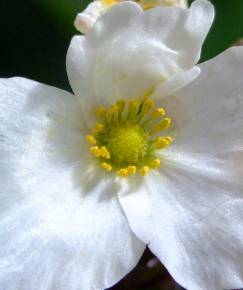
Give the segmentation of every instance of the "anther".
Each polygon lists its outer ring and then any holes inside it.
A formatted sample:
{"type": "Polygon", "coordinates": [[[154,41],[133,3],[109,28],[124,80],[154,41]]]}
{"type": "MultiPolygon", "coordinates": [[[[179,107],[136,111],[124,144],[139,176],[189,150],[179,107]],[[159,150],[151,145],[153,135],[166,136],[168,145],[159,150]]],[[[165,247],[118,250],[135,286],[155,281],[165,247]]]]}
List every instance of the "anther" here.
{"type": "Polygon", "coordinates": [[[176,3],[173,3],[176,1],[172,0],[164,0],[164,4],[167,5],[172,6],[176,3]]]}
{"type": "Polygon", "coordinates": [[[112,169],[112,167],[109,163],[103,162],[102,161],[101,166],[102,168],[107,171],[111,171],[112,169]]]}
{"type": "Polygon", "coordinates": [[[86,139],[90,144],[95,145],[96,145],[97,141],[96,140],[94,137],[95,136],[90,135],[88,135],[87,134],[86,139]]]}
{"type": "Polygon", "coordinates": [[[158,137],[155,144],[155,148],[159,150],[162,149],[163,149],[170,145],[172,142],[173,141],[171,137],[169,136],[165,137],[158,137]]]}
{"type": "Polygon", "coordinates": [[[150,164],[149,168],[150,167],[152,169],[157,169],[160,165],[161,161],[160,163],[160,159],[154,159],[150,164]]]}
{"type": "Polygon", "coordinates": [[[123,177],[128,177],[138,173],[145,177],[150,171],[159,168],[161,160],[156,157],[155,150],[164,149],[173,142],[172,137],[168,136],[157,136],[158,132],[168,129],[171,125],[171,119],[164,117],[166,113],[164,108],[158,108],[154,107],[154,102],[151,97],[153,90],[151,90],[146,93],[146,99],[144,96],[139,99],[131,99],[128,101],[121,99],[112,104],[108,107],[100,106],[96,112],[99,117],[103,119],[96,124],[91,132],[86,136],[86,140],[91,144],[90,151],[100,162],[100,167],[107,172],[114,171],[116,175],[123,177]]]}
{"type": "Polygon", "coordinates": [[[134,99],[135,100],[131,100],[129,103],[129,107],[131,111],[136,111],[138,108],[138,101],[134,99]]]}
{"type": "Polygon", "coordinates": [[[100,106],[97,110],[96,112],[97,116],[101,118],[105,117],[106,113],[106,108],[104,106],[100,106]]]}
{"type": "Polygon", "coordinates": [[[123,112],[124,109],[126,104],[125,100],[121,99],[122,100],[118,100],[116,103],[116,104],[119,108],[119,112],[123,112]]]}
{"type": "Polygon", "coordinates": [[[119,169],[116,173],[118,176],[123,177],[127,177],[128,175],[128,170],[124,168],[120,168],[122,169],[119,169]]]}
{"type": "Polygon", "coordinates": [[[165,110],[162,108],[156,108],[156,109],[152,114],[153,117],[161,117],[165,115],[165,110]]]}
{"type": "Polygon", "coordinates": [[[127,167],[127,171],[129,175],[133,175],[136,174],[137,169],[136,166],[133,166],[131,165],[127,167]]]}
{"type": "Polygon", "coordinates": [[[100,149],[100,156],[106,159],[110,159],[110,154],[108,150],[105,146],[102,146],[100,149]]]}
{"type": "Polygon", "coordinates": [[[139,171],[142,176],[146,176],[147,175],[149,171],[149,167],[148,166],[144,166],[139,170],[141,171],[139,171]]]}
{"type": "Polygon", "coordinates": [[[168,129],[171,125],[171,119],[169,118],[164,118],[160,123],[155,126],[153,131],[160,131],[168,129]]]}
{"type": "Polygon", "coordinates": [[[113,113],[119,112],[119,106],[117,104],[113,104],[110,108],[110,112],[113,113]]]}
{"type": "Polygon", "coordinates": [[[147,99],[143,102],[141,110],[143,113],[148,113],[148,112],[154,105],[154,101],[151,99],[147,99]]]}
{"type": "Polygon", "coordinates": [[[90,152],[97,158],[101,156],[101,151],[98,146],[92,146],[94,147],[90,147],[90,152]]]}
{"type": "Polygon", "coordinates": [[[99,133],[103,130],[104,126],[103,124],[99,123],[97,123],[93,129],[92,132],[94,135],[99,133]]]}

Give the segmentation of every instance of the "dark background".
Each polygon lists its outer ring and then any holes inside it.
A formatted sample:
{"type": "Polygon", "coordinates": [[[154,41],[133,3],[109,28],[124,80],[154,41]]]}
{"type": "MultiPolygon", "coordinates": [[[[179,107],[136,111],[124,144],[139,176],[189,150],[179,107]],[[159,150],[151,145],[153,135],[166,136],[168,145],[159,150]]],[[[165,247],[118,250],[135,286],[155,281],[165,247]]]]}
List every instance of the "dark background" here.
{"type": "MultiPolygon", "coordinates": [[[[65,89],[71,90],[68,83],[65,67],[65,60],[66,52],[71,38],[76,32],[73,26],[73,21],[77,13],[81,11],[88,3],[88,1],[72,0],[0,0],[0,77],[22,76],[65,89]]],[[[204,61],[216,55],[237,42],[243,35],[243,0],[214,0],[213,2],[216,8],[216,19],[212,29],[203,48],[201,61],[204,61]]],[[[182,289],[172,279],[163,267],[158,262],[148,250],[147,250],[135,270],[112,289],[117,290],[165,290],[182,289]]]]}

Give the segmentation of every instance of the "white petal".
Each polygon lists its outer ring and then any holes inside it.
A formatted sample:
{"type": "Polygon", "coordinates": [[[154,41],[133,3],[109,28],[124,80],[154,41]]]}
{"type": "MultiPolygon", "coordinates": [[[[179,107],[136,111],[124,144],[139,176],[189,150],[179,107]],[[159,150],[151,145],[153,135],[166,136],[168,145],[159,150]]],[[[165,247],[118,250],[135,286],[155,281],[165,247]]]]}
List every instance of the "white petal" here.
{"type": "Polygon", "coordinates": [[[2,185],[1,198],[1,209],[16,199],[17,203],[22,197],[20,192],[23,185],[28,189],[28,184],[32,182],[31,178],[36,179],[36,172],[42,176],[48,175],[45,162],[51,155],[54,162],[63,162],[69,164],[80,158],[81,148],[79,145],[83,138],[81,132],[84,131],[82,117],[79,104],[73,95],[53,87],[42,85],[36,82],[21,78],[13,78],[11,79],[0,79],[0,130],[1,138],[0,142],[1,162],[1,172],[6,178],[1,178],[2,185]],[[57,155],[60,160],[54,161],[57,155]],[[5,196],[6,202],[2,201],[5,196]]]}
{"type": "Polygon", "coordinates": [[[47,86],[25,79],[0,79],[0,130],[1,134],[0,151],[1,155],[0,166],[5,178],[1,179],[0,202],[1,207],[0,224],[0,289],[9,290],[21,289],[36,290],[48,289],[71,290],[86,290],[103,289],[111,286],[124,276],[137,262],[145,246],[130,231],[126,218],[123,213],[112,190],[112,180],[96,171],[91,161],[83,138],[84,129],[79,104],[73,95],[55,88],[47,86]]]}
{"type": "Polygon", "coordinates": [[[105,4],[104,6],[103,2],[98,0],[99,1],[94,1],[89,4],[85,10],[78,14],[75,20],[74,25],[76,29],[82,33],[87,33],[91,30],[97,19],[106,9],[105,4]]]}
{"type": "MultiPolygon", "coordinates": [[[[163,83],[184,70],[190,70],[198,60],[202,43],[212,23],[214,11],[212,6],[207,0],[197,0],[189,10],[175,7],[166,8],[160,7],[143,12],[138,4],[127,1],[114,6],[97,21],[92,31],[86,35],[83,39],[75,37],[71,43],[67,57],[67,69],[71,86],[79,99],[85,98],[90,100],[95,100],[100,104],[109,104],[121,98],[129,99],[141,97],[148,91],[163,83]]],[[[91,116],[89,107],[86,114],[88,120],[91,116]]]]}
{"type": "Polygon", "coordinates": [[[206,156],[182,156],[173,162],[173,156],[170,160],[165,160],[159,173],[152,173],[143,182],[139,181],[135,184],[123,184],[120,188],[119,199],[133,230],[140,239],[147,243],[152,251],[162,262],[177,282],[187,289],[192,290],[198,289],[203,290],[210,289],[219,290],[243,286],[243,266],[242,262],[243,254],[242,230],[243,224],[243,212],[233,206],[242,200],[243,185],[235,183],[231,178],[231,172],[224,160],[207,159],[206,156]]]}
{"type": "Polygon", "coordinates": [[[93,83],[93,76],[92,78],[93,70],[93,60],[92,56],[87,53],[89,51],[91,55],[91,49],[88,45],[87,40],[82,36],[75,36],[71,41],[67,54],[67,71],[70,83],[75,94],[81,104],[83,116],[87,124],[92,128],[93,123],[96,121],[95,116],[95,111],[97,107],[98,100],[94,90],[93,83]]]}
{"type": "Polygon", "coordinates": [[[241,199],[243,191],[242,175],[243,171],[242,162],[243,158],[242,141],[242,80],[241,82],[243,53],[241,48],[233,48],[214,60],[201,65],[202,73],[198,79],[175,97],[171,96],[167,99],[167,110],[174,115],[175,128],[179,129],[174,146],[163,154],[164,162],[159,180],[153,179],[146,189],[150,194],[145,191],[133,195],[122,197],[122,202],[134,231],[143,240],[150,243],[150,247],[166,266],[177,281],[189,289],[217,289],[242,287],[243,283],[242,261],[243,247],[238,236],[243,222],[241,213],[234,208],[228,209],[237,199],[241,199]],[[238,217],[237,221],[229,219],[226,224],[223,220],[223,212],[226,208],[231,214],[232,218],[238,217]],[[144,206],[143,210],[135,208],[137,204],[144,206]]]}
{"type": "Polygon", "coordinates": [[[200,73],[200,69],[198,66],[194,66],[189,70],[180,72],[171,77],[168,81],[161,84],[156,87],[153,96],[156,99],[160,99],[164,97],[168,96],[176,92],[192,82],[198,77],[200,73]]]}
{"type": "Polygon", "coordinates": [[[176,93],[176,95],[163,99],[163,103],[166,108],[168,113],[172,118],[176,135],[174,146],[176,146],[177,150],[189,152],[218,153],[228,151],[238,151],[243,149],[243,128],[242,124],[243,118],[243,84],[242,80],[243,70],[243,50],[240,46],[239,48],[232,48],[215,58],[200,65],[201,73],[197,79],[184,89],[176,93]]]}
{"type": "Polygon", "coordinates": [[[30,198],[12,211],[8,212],[8,216],[0,221],[0,237],[1,241],[0,250],[0,287],[5,290],[22,288],[30,290],[40,290],[44,289],[57,290],[83,290],[104,289],[110,287],[117,282],[135,266],[141,256],[145,246],[131,232],[127,222],[115,196],[107,183],[99,182],[92,191],[86,192],[86,197],[81,198],[79,188],[73,189],[66,183],[67,177],[59,175],[61,181],[55,186],[51,183],[50,197],[44,199],[39,193],[39,198],[30,198]]]}
{"type": "Polygon", "coordinates": [[[231,48],[223,54],[210,61],[200,65],[201,73],[197,80],[192,83],[174,96],[165,97],[162,102],[173,120],[176,133],[175,140],[172,146],[162,152],[163,163],[159,174],[151,174],[141,189],[140,184],[133,188],[127,186],[125,192],[120,195],[121,203],[127,215],[132,228],[139,238],[147,242],[152,250],[160,259],[168,269],[175,279],[187,289],[214,289],[241,288],[243,284],[243,245],[241,235],[243,220],[242,211],[243,183],[242,179],[243,169],[243,130],[242,126],[243,106],[243,86],[241,77],[243,70],[243,48],[231,48]],[[130,190],[136,193],[127,194],[130,190]]]}
{"type": "MultiPolygon", "coordinates": [[[[87,8],[77,15],[75,20],[74,23],[75,28],[82,33],[86,34],[86,33],[90,32],[98,18],[104,13],[108,11],[112,6],[120,2],[119,0],[115,3],[110,3],[100,0],[95,0],[90,3],[87,7],[87,8]]],[[[187,4],[187,0],[162,0],[152,1],[144,0],[146,1],[141,0],[140,2],[139,0],[139,5],[144,8],[148,7],[150,4],[155,7],[156,6],[177,6],[183,8],[187,8],[188,6],[187,4]]]]}
{"type": "Polygon", "coordinates": [[[198,62],[201,51],[201,47],[212,24],[214,17],[214,9],[212,4],[206,0],[198,0],[193,2],[189,9],[169,8],[158,7],[154,9],[149,10],[144,13],[144,18],[140,17],[140,22],[143,27],[144,31],[155,39],[159,39],[164,45],[172,50],[177,52],[178,56],[177,61],[177,65],[186,69],[188,69],[198,62]]]}

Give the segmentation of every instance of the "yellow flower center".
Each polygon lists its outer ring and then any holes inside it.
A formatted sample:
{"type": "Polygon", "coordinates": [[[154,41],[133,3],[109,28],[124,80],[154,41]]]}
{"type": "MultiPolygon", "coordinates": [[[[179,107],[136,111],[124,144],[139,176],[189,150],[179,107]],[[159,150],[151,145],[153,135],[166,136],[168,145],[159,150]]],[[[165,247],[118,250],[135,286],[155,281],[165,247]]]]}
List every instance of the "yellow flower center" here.
{"type": "Polygon", "coordinates": [[[113,130],[108,133],[108,140],[106,146],[110,153],[112,157],[114,162],[119,165],[124,166],[135,165],[142,161],[147,154],[148,144],[148,139],[146,134],[141,126],[129,122],[118,126],[114,126],[113,130]]]}
{"type": "Polygon", "coordinates": [[[101,168],[108,172],[115,171],[118,176],[125,177],[139,173],[143,176],[147,175],[150,170],[156,170],[160,165],[160,160],[156,154],[157,150],[161,150],[172,144],[173,138],[162,133],[170,128],[171,124],[171,118],[165,117],[166,113],[164,108],[154,108],[154,101],[146,96],[143,100],[133,99],[128,102],[124,100],[119,100],[108,108],[102,106],[97,109],[96,112],[100,120],[95,126],[90,134],[86,136],[86,140],[90,143],[90,151],[93,156],[99,160],[101,168]]]}

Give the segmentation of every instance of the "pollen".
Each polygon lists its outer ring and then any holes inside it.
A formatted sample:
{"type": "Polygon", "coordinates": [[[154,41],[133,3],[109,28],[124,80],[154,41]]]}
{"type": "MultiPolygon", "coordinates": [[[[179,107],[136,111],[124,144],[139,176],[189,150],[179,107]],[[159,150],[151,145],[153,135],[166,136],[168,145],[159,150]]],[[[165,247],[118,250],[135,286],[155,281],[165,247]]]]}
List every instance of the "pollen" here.
{"type": "Polygon", "coordinates": [[[172,122],[171,118],[166,116],[166,111],[161,107],[156,108],[154,100],[148,96],[145,99],[143,93],[140,99],[131,99],[127,102],[123,99],[119,100],[107,107],[101,106],[95,111],[98,118],[105,118],[103,123],[98,122],[86,137],[87,142],[91,145],[90,150],[91,154],[100,162],[100,168],[110,174],[114,173],[120,177],[132,178],[133,175],[139,174],[144,177],[152,170],[157,170],[161,162],[158,156],[158,150],[162,150],[169,146],[173,141],[172,137],[168,135],[163,136],[171,126],[172,122]],[[159,132],[160,136],[156,136],[159,132]]]}
{"type": "Polygon", "coordinates": [[[95,145],[96,145],[97,141],[96,140],[94,137],[95,136],[90,135],[88,135],[87,134],[86,139],[90,144],[95,145]]]}
{"type": "Polygon", "coordinates": [[[138,108],[138,101],[135,99],[131,100],[129,103],[129,107],[131,111],[136,111],[138,108]]]}
{"type": "Polygon", "coordinates": [[[110,112],[112,113],[119,112],[120,109],[118,105],[117,104],[113,104],[110,108],[110,112]]]}
{"type": "Polygon", "coordinates": [[[103,0],[101,1],[105,6],[110,7],[120,2],[120,0],[103,0]]]}
{"type": "Polygon", "coordinates": [[[101,118],[105,117],[106,115],[106,108],[104,106],[100,106],[96,111],[97,116],[101,118]]]}
{"type": "Polygon", "coordinates": [[[104,146],[103,145],[100,149],[100,156],[106,159],[110,159],[110,154],[106,147],[104,146]]]}
{"type": "Polygon", "coordinates": [[[147,175],[149,171],[149,167],[148,166],[144,166],[140,169],[140,173],[142,176],[146,176],[147,175]]]}
{"type": "Polygon", "coordinates": [[[165,115],[165,110],[162,108],[157,108],[152,114],[153,117],[161,117],[165,115]]]}
{"type": "Polygon", "coordinates": [[[119,112],[123,112],[126,104],[125,100],[122,99],[118,101],[117,100],[116,104],[119,108],[119,112]]]}
{"type": "Polygon", "coordinates": [[[99,133],[103,130],[104,126],[103,124],[99,123],[97,123],[95,127],[94,127],[92,131],[93,135],[95,135],[99,133]]]}
{"type": "Polygon", "coordinates": [[[109,163],[103,162],[102,161],[101,166],[105,171],[109,171],[108,172],[112,170],[112,167],[109,163]]]}
{"type": "Polygon", "coordinates": [[[156,158],[158,159],[155,159],[151,162],[149,167],[152,169],[157,169],[160,165],[161,162],[160,159],[156,158]]]}
{"type": "Polygon", "coordinates": [[[100,150],[98,146],[92,146],[94,147],[90,147],[90,152],[97,158],[101,156],[101,154],[100,150]]]}
{"type": "Polygon", "coordinates": [[[154,127],[154,131],[160,131],[167,130],[171,125],[171,119],[169,118],[164,118],[161,122],[154,127]]]}
{"type": "Polygon", "coordinates": [[[155,146],[157,150],[163,149],[169,146],[172,142],[172,138],[169,136],[165,136],[167,137],[158,137],[156,141],[155,146]]]}
{"type": "Polygon", "coordinates": [[[117,171],[117,175],[121,177],[127,177],[129,174],[127,169],[123,168],[122,168],[117,171]]]}
{"type": "Polygon", "coordinates": [[[127,171],[129,175],[133,175],[136,174],[137,169],[136,166],[133,166],[131,165],[127,167],[127,171]]]}
{"type": "Polygon", "coordinates": [[[152,99],[148,99],[144,101],[142,105],[141,111],[144,113],[148,113],[150,110],[154,105],[154,101],[152,99]]]}

